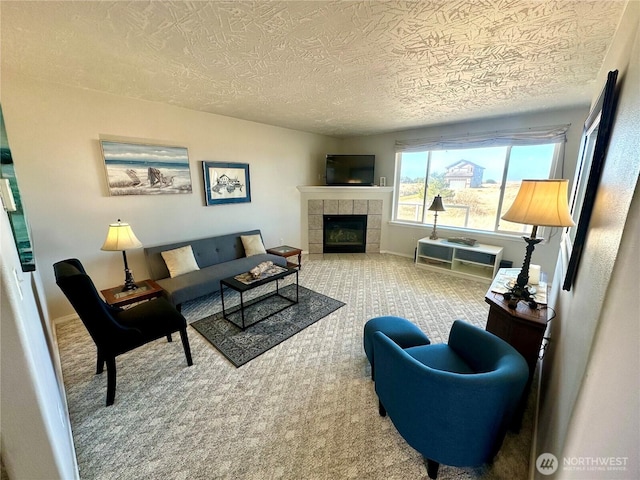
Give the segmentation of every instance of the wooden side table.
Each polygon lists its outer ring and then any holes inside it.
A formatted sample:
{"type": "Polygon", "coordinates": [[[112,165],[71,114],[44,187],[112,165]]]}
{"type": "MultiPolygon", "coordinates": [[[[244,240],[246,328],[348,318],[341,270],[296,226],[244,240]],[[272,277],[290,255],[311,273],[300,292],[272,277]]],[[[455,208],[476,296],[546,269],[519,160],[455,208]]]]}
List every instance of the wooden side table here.
{"type": "Polygon", "coordinates": [[[297,255],[297,264],[291,262],[287,259],[287,267],[296,267],[301,270],[301,258],[302,250],[298,248],[285,245],[282,246],[275,247],[266,250],[268,253],[284,257],[286,258],[297,255]]]}
{"type": "Polygon", "coordinates": [[[525,302],[519,302],[516,309],[510,309],[502,294],[493,292],[489,290],[484,299],[490,306],[489,314],[486,326],[486,330],[502,338],[515,348],[525,359],[529,367],[529,382],[531,382],[537,363],[545,330],[547,325],[547,310],[545,306],[541,306],[537,309],[531,309],[525,302]]]}
{"type": "Polygon", "coordinates": [[[501,293],[495,293],[491,287],[484,298],[490,307],[486,326],[486,330],[500,337],[514,347],[524,358],[529,368],[529,377],[519,406],[515,416],[515,428],[519,429],[536,367],[540,354],[543,338],[547,327],[548,315],[546,305],[541,305],[536,309],[532,309],[524,302],[519,302],[516,309],[511,309],[501,293]]]}
{"type": "Polygon", "coordinates": [[[139,289],[122,292],[123,285],[117,287],[101,290],[101,292],[107,303],[112,306],[120,307],[162,296],[164,291],[155,281],[148,279],[136,283],[139,289]]]}

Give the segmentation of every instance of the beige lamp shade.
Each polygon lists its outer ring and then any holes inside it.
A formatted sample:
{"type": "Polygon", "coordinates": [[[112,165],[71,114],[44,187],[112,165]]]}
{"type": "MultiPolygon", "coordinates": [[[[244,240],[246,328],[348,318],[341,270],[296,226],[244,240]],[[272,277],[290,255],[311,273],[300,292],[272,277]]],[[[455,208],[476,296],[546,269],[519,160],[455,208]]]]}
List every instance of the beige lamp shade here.
{"type": "Polygon", "coordinates": [[[568,180],[559,179],[555,180],[523,180],[517,195],[511,207],[501,218],[510,222],[536,226],[550,226],[555,227],[575,225],[568,209],[568,180]]]}
{"type": "Polygon", "coordinates": [[[122,223],[118,219],[118,223],[110,224],[106,240],[100,250],[109,251],[123,251],[136,248],[139,248],[143,246],[142,244],[135,235],[128,223],[122,223]]]}

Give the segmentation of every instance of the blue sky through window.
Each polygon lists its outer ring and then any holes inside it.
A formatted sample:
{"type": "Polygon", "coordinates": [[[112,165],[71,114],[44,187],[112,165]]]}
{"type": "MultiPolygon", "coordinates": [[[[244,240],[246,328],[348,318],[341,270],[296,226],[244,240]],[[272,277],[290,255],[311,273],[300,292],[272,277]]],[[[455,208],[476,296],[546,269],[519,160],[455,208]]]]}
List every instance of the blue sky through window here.
{"type": "MultiPolygon", "coordinates": [[[[460,160],[467,160],[485,168],[482,181],[493,180],[500,183],[502,177],[507,147],[492,147],[471,149],[434,151],[432,155],[432,164],[431,169],[432,173],[443,173],[446,167],[460,160]]],[[[519,181],[525,178],[548,178],[554,151],[555,144],[512,147],[507,181],[519,181]]],[[[426,177],[427,152],[410,152],[402,154],[402,167],[401,176],[413,179],[426,177]]]]}

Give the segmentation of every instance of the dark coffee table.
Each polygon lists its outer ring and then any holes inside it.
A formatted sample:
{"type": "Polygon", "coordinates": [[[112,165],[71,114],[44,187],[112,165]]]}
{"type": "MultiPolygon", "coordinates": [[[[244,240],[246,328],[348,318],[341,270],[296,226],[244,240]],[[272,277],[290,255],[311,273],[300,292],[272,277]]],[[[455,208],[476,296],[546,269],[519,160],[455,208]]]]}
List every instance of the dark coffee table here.
{"type": "MultiPolygon", "coordinates": [[[[245,310],[244,293],[253,290],[258,287],[275,282],[276,287],[275,291],[270,294],[260,298],[260,302],[272,296],[276,295],[288,301],[290,303],[284,307],[272,312],[256,321],[251,324],[251,326],[293,305],[298,303],[299,294],[298,283],[298,268],[294,267],[280,267],[286,269],[279,273],[248,283],[241,282],[234,277],[229,277],[220,281],[220,286],[223,318],[245,331],[245,310]],[[279,290],[279,281],[295,273],[296,296],[294,300],[289,298],[281,294],[279,290]],[[225,304],[224,293],[225,287],[234,290],[240,294],[240,304],[227,310],[225,304]],[[237,312],[239,310],[241,314],[241,325],[238,325],[229,318],[229,314],[237,312]]],[[[253,305],[258,302],[254,302],[253,305]]]]}

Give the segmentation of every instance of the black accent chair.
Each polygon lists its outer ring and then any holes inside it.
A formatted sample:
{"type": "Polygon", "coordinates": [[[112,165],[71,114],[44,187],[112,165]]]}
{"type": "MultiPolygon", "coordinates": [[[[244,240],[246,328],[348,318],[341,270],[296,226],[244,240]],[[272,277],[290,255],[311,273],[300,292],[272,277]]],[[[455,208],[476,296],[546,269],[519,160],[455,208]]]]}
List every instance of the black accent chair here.
{"type": "Polygon", "coordinates": [[[78,259],[68,259],[54,264],[56,282],[72,305],[90,334],[97,347],[97,374],[102,374],[105,362],[107,366],[107,406],[114,404],[116,385],[116,356],[127,352],[165,336],[171,342],[171,333],[179,331],[189,367],[193,364],[186,330],[187,324],[185,318],[164,298],[156,298],[125,309],[110,306],[102,299],[81,263],[78,259]]]}

